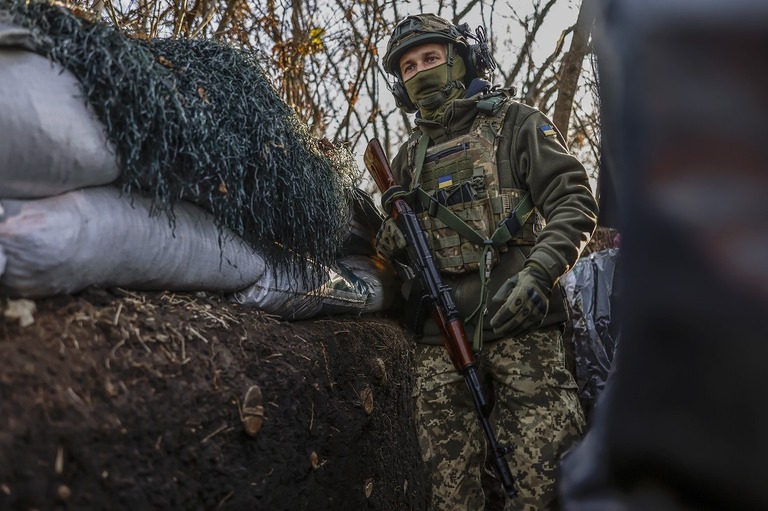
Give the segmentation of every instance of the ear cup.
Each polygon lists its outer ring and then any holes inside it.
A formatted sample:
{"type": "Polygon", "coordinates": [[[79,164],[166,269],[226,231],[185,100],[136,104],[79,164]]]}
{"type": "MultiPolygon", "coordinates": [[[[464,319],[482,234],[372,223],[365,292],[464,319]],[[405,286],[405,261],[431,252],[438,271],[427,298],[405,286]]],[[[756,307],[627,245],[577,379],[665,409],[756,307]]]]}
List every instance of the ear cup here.
{"type": "Polygon", "coordinates": [[[482,43],[470,45],[468,52],[468,59],[472,70],[477,77],[489,80],[492,78],[493,72],[497,65],[486,42],[482,38],[482,43]]]}
{"type": "Polygon", "coordinates": [[[399,78],[394,84],[392,88],[392,93],[396,101],[397,106],[409,113],[415,112],[418,108],[412,102],[402,81],[399,78]]]}
{"type": "Polygon", "coordinates": [[[478,45],[470,45],[469,49],[467,52],[467,59],[468,76],[470,75],[473,77],[483,77],[482,70],[478,69],[478,45]]]}

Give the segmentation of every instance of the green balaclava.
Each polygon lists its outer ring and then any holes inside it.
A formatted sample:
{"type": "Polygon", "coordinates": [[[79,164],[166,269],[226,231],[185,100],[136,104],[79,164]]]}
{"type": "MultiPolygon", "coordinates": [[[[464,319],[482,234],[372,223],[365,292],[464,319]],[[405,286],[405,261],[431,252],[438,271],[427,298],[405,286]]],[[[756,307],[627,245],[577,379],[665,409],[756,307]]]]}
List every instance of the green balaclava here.
{"type": "Polygon", "coordinates": [[[439,121],[449,105],[454,100],[464,96],[466,88],[463,82],[466,72],[466,66],[461,56],[457,55],[449,45],[449,54],[447,62],[426,70],[420,71],[403,83],[411,100],[417,107],[423,118],[432,121],[439,121]]]}

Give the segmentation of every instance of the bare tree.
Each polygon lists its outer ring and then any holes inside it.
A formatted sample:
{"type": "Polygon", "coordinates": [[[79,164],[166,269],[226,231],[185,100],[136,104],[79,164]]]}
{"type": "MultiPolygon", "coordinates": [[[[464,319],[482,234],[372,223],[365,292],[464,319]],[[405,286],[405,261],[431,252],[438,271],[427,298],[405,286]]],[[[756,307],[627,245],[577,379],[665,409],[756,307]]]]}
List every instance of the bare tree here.
{"type": "Polygon", "coordinates": [[[572,109],[574,108],[574,101],[582,68],[583,61],[588,51],[588,45],[595,19],[594,0],[583,0],[579,12],[578,18],[573,30],[570,49],[565,55],[560,66],[557,98],[554,109],[553,122],[563,133],[567,133],[572,109]]]}
{"type": "MultiPolygon", "coordinates": [[[[512,5],[506,4],[512,14],[512,19],[524,30],[524,38],[516,59],[510,69],[500,69],[499,71],[503,79],[504,87],[510,87],[516,83],[523,69],[529,68],[527,74],[531,75],[525,82],[525,90],[534,91],[538,89],[543,72],[537,73],[533,67],[532,46],[549,12],[558,0],[548,0],[542,5],[541,0],[535,0],[533,4],[533,12],[522,15],[512,5]]],[[[537,96],[537,92],[529,92],[526,96],[531,97],[537,96]]],[[[546,65],[551,64],[555,57],[547,59],[546,65]]],[[[542,66],[541,71],[545,70],[547,66],[542,66]]]]}
{"type": "MultiPolygon", "coordinates": [[[[94,6],[105,19],[135,37],[145,38],[166,37],[207,38],[259,52],[260,61],[286,103],[291,105],[318,138],[325,137],[348,145],[353,152],[362,154],[362,142],[375,135],[391,155],[405,139],[411,130],[409,117],[397,108],[386,88],[387,80],[379,53],[396,22],[408,13],[434,12],[456,23],[479,17],[488,30],[496,55],[506,52],[509,56],[497,71],[502,86],[520,85],[522,100],[550,115],[575,149],[591,161],[599,153],[596,116],[582,100],[593,101],[593,68],[583,68],[582,63],[588,52],[593,16],[590,9],[595,0],[582,0],[575,24],[564,28],[556,40],[542,42],[542,30],[557,6],[569,1],[579,4],[581,0],[531,0],[527,10],[510,0],[369,0],[362,2],[350,0],[197,0],[98,0],[94,6]],[[513,41],[508,34],[511,27],[524,34],[513,41]],[[547,44],[552,44],[543,58],[534,54],[547,44]]],[[[72,0],[82,8],[90,0],[72,0]]]]}
{"type": "MultiPolygon", "coordinates": [[[[585,130],[592,134],[598,131],[597,127],[583,125],[588,122],[596,122],[596,116],[586,115],[595,105],[593,69],[583,68],[581,64],[590,49],[589,44],[594,16],[590,8],[595,1],[563,0],[532,0],[526,10],[520,3],[509,0],[473,0],[469,2],[447,1],[437,1],[437,8],[424,9],[424,2],[398,2],[398,8],[409,13],[430,10],[456,23],[466,21],[470,14],[475,20],[479,12],[482,24],[487,28],[494,52],[497,56],[507,56],[497,70],[500,85],[507,87],[515,85],[519,88],[521,101],[538,108],[553,118],[572,146],[589,165],[596,166],[595,154],[599,154],[598,136],[584,136],[585,130]],[[572,25],[563,27],[558,37],[550,41],[543,37],[543,31],[548,25],[553,25],[553,12],[561,12],[570,5],[580,14],[572,25]],[[571,119],[574,108],[582,112],[578,122],[571,119]],[[522,32],[522,36],[511,39],[510,31],[522,32]]],[[[387,123],[397,122],[406,129],[397,128],[385,146],[390,151],[394,151],[408,132],[408,119],[382,107],[382,120],[386,115],[387,123]]],[[[401,17],[396,15],[393,22],[401,17]]]]}

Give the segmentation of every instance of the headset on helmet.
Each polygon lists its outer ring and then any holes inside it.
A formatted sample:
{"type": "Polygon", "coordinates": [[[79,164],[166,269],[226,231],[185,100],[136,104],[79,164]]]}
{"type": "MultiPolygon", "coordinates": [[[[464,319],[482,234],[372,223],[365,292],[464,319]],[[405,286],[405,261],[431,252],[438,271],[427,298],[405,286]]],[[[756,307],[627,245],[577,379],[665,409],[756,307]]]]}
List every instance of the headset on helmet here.
{"type": "Polygon", "coordinates": [[[464,61],[467,71],[465,78],[467,85],[474,77],[489,78],[497,65],[491,54],[484,28],[478,27],[473,35],[468,24],[464,23],[457,26],[445,19],[430,13],[408,16],[397,24],[389,41],[383,63],[386,71],[395,76],[395,81],[391,84],[390,88],[398,106],[411,113],[417,110],[407,93],[399,71],[399,61],[404,52],[413,47],[428,43],[437,42],[448,43],[457,51],[464,61]],[[469,44],[470,38],[476,44],[469,44]]]}
{"type": "Polygon", "coordinates": [[[476,77],[487,79],[491,79],[493,71],[497,68],[497,64],[490,51],[490,47],[487,41],[486,32],[484,27],[480,26],[475,29],[475,34],[471,34],[471,29],[467,23],[463,23],[457,27],[464,37],[475,41],[475,44],[470,45],[470,66],[476,77]]]}

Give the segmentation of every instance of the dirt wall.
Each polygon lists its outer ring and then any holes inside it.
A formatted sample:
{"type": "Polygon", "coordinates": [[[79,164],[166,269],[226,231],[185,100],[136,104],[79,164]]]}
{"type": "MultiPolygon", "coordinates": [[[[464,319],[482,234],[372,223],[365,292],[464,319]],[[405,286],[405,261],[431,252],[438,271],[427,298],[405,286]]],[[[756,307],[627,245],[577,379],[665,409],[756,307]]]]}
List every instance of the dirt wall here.
{"type": "MultiPolygon", "coordinates": [[[[218,296],[91,289],[76,296],[36,300],[33,324],[23,327],[14,317],[0,317],[0,509],[114,509],[255,510],[426,509],[427,499],[412,419],[410,338],[394,321],[383,316],[335,317],[291,324],[225,301],[218,296]]],[[[10,311],[8,299],[0,297],[4,314],[10,311]]]]}

